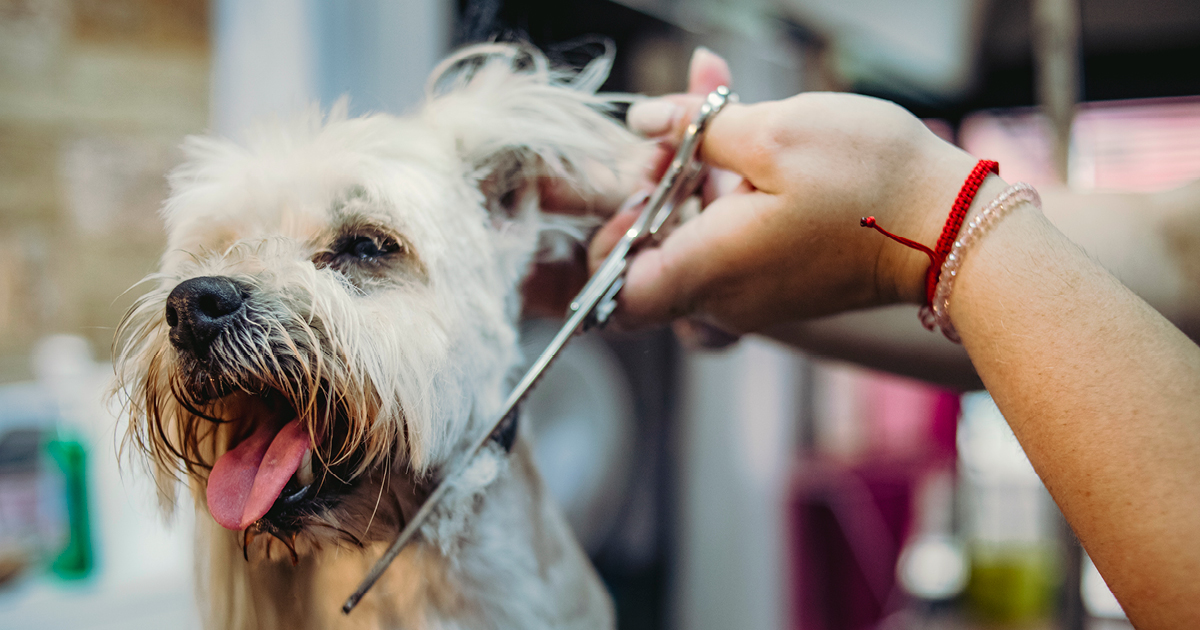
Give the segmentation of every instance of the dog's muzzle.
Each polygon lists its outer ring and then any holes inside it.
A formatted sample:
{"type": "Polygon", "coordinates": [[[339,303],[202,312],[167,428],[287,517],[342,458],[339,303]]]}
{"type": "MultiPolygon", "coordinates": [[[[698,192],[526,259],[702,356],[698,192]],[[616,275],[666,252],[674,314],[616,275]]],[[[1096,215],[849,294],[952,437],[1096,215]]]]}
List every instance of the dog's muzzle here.
{"type": "Polygon", "coordinates": [[[242,284],[228,277],[203,276],[183,281],[172,290],[167,299],[166,320],[170,328],[169,337],[171,344],[179,351],[189,353],[199,360],[207,360],[212,343],[222,332],[240,320],[240,314],[244,310],[248,292],[242,284]]]}

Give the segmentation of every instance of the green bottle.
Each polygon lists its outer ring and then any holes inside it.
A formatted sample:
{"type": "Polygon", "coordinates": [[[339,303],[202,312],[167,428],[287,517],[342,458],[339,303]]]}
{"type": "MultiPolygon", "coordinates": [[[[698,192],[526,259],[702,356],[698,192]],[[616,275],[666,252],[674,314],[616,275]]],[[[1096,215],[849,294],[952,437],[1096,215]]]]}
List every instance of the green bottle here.
{"type": "Polygon", "coordinates": [[[58,577],[68,580],[80,579],[88,576],[93,568],[93,554],[88,503],[87,474],[87,450],[83,442],[59,431],[45,445],[46,452],[57,465],[63,476],[63,488],[67,517],[67,538],[65,546],[51,562],[51,569],[58,577]]]}

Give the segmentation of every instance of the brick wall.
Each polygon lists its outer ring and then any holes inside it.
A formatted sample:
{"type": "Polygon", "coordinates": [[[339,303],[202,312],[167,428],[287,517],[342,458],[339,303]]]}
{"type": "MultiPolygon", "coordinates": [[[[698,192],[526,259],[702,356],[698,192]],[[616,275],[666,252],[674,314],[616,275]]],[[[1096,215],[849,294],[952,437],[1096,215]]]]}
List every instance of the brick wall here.
{"type": "Polygon", "coordinates": [[[156,213],[166,192],[164,174],[180,158],[176,147],[185,134],[203,132],[208,125],[210,61],[207,0],[0,0],[0,383],[29,377],[28,351],[36,339],[50,333],[74,333],[88,338],[97,357],[107,357],[114,327],[137,292],[121,295],[155,266],[163,244],[162,227],[156,213]]]}

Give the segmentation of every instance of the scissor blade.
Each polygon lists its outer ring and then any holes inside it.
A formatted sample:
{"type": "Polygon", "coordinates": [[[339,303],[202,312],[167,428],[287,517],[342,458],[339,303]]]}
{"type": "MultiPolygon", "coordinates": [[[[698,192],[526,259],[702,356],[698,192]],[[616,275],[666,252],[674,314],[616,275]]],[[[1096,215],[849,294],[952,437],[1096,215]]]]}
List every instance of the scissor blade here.
{"type": "Polygon", "coordinates": [[[567,321],[523,376],[506,400],[499,414],[486,432],[479,438],[426,499],[393,543],[343,605],[343,613],[349,614],[430,516],[442,497],[453,484],[448,483],[468,469],[500,425],[524,398],[549,367],[572,336],[591,325],[602,324],[615,307],[616,296],[620,289],[630,252],[643,238],[654,235],[674,210],[682,195],[690,194],[698,180],[703,167],[695,162],[699,140],[711,118],[734,96],[723,85],[712,93],[687,131],[678,151],[635,223],[622,237],[570,305],[567,321]],[[596,318],[597,308],[602,309],[602,316],[596,318]]]}
{"type": "Polygon", "coordinates": [[[510,394],[499,414],[486,433],[468,450],[466,455],[438,485],[422,504],[420,508],[386,552],[375,564],[356,590],[346,601],[342,608],[343,614],[349,614],[414,536],[421,526],[432,514],[435,507],[455,479],[464,473],[479,455],[496,429],[524,398],[549,367],[569,340],[581,327],[604,293],[600,293],[594,300],[572,313],[567,321],[527,371],[510,394]]]}

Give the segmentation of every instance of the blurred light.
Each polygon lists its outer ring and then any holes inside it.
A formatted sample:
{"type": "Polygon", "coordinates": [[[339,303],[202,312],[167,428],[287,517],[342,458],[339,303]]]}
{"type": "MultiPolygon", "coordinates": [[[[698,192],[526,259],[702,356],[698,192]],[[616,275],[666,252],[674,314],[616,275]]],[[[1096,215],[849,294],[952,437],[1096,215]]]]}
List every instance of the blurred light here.
{"type": "Polygon", "coordinates": [[[877,0],[780,0],[780,9],[791,17],[829,37],[836,52],[838,69],[849,82],[874,85],[915,98],[950,98],[964,93],[969,87],[976,63],[982,3],[976,0],[919,0],[903,2],[885,2],[877,0]]]}
{"type": "Polygon", "coordinates": [[[921,537],[906,547],[899,558],[897,566],[897,577],[906,591],[915,597],[926,600],[946,600],[957,596],[965,588],[969,574],[966,556],[962,544],[952,536],[934,536],[921,537]]]}

